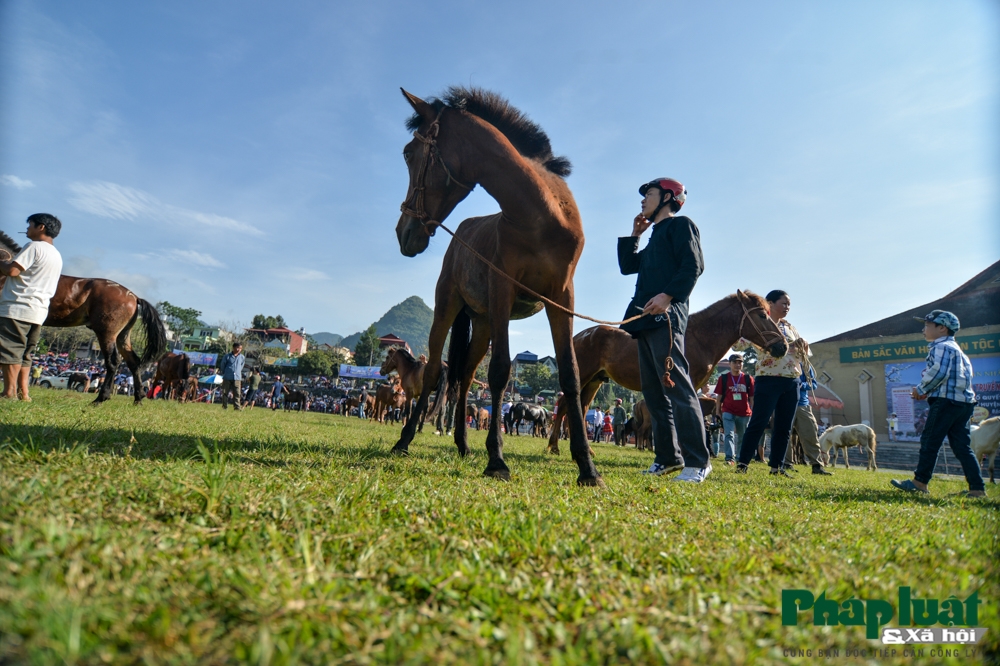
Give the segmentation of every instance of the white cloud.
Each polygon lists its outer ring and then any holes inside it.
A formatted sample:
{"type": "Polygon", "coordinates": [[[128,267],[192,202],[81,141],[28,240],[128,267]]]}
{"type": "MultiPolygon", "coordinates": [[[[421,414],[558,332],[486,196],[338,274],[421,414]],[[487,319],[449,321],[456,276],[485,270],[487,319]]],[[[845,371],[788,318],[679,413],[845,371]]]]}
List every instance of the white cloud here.
{"type": "Polygon", "coordinates": [[[104,181],[72,182],[68,187],[74,195],[69,201],[76,208],[99,216],[125,220],[134,220],[142,217],[179,224],[199,226],[229,231],[236,231],[258,236],[265,235],[262,231],[253,226],[228,217],[191,210],[164,203],[146,192],[118,184],[104,181]]]}
{"type": "Polygon", "coordinates": [[[34,183],[32,181],[23,179],[13,175],[0,175],[0,181],[3,185],[13,187],[19,190],[35,187],[34,183]]]}
{"type": "Polygon", "coordinates": [[[313,269],[300,268],[290,272],[287,277],[296,280],[313,281],[322,280],[326,280],[330,279],[328,275],[321,271],[313,269]]]}
{"type": "Polygon", "coordinates": [[[78,277],[98,277],[111,280],[124,286],[140,297],[152,301],[158,299],[159,287],[157,279],[141,273],[133,273],[111,268],[103,268],[100,262],[92,257],[78,255],[65,258],[63,269],[63,274],[78,277]]]}
{"type": "Polygon", "coordinates": [[[226,268],[226,265],[216,259],[212,255],[191,250],[185,250],[173,249],[163,255],[169,259],[180,261],[200,266],[214,268],[226,268]]]}

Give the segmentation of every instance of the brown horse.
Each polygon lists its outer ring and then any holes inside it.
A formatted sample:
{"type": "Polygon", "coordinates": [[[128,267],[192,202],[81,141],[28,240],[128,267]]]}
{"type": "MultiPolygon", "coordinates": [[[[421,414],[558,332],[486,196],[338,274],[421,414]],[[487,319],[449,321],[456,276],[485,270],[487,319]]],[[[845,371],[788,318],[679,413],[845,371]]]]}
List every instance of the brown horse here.
{"type": "Polygon", "coordinates": [[[190,358],[185,354],[169,353],[157,362],[155,373],[151,381],[151,386],[155,386],[160,381],[164,381],[164,392],[166,398],[176,398],[183,402],[187,400],[187,385],[190,374],[190,358]]]}
{"type": "MultiPolygon", "coordinates": [[[[737,291],[701,311],[691,315],[685,335],[685,356],[688,361],[690,376],[696,389],[707,383],[712,370],[728,349],[740,339],[744,338],[769,351],[772,356],[781,357],[787,352],[787,345],[777,326],[769,317],[766,300],[751,292],[737,291]]],[[[622,386],[637,391],[641,389],[637,341],[623,330],[607,326],[596,326],[581,331],[574,339],[580,362],[581,393],[580,398],[583,410],[589,407],[602,383],[610,379],[622,386]]],[[[566,395],[559,399],[554,425],[549,438],[548,452],[559,454],[558,436],[566,402],[566,395]]]]}
{"type": "MultiPolygon", "coordinates": [[[[388,350],[386,357],[380,368],[380,374],[386,376],[394,371],[398,374],[400,383],[407,399],[405,411],[408,413],[413,400],[419,401],[424,394],[424,386],[425,368],[428,362],[422,355],[420,359],[414,358],[412,354],[404,348],[398,347],[393,347],[388,350]]],[[[419,418],[419,430],[422,430],[426,409],[426,399],[423,412],[418,410],[416,414],[419,418]]],[[[440,375],[439,382],[443,385],[444,375],[440,375]]]]}
{"type": "MultiPolygon", "coordinates": [[[[116,371],[123,359],[133,375],[135,403],[139,404],[146,394],[138,373],[142,366],[161,357],[167,347],[164,327],[154,307],[124,287],[112,281],[98,278],[79,278],[63,275],[59,279],[56,292],[50,301],[48,316],[43,325],[54,327],[71,327],[85,325],[96,334],[104,358],[106,373],[94,403],[102,403],[112,396],[116,371]],[[143,320],[147,339],[145,349],[141,358],[133,350],[129,333],[139,316],[143,320]]],[[[20,245],[0,231],[0,256],[4,246],[12,256],[21,251],[20,245]]]]}
{"type": "MultiPolygon", "coordinates": [[[[564,177],[570,172],[569,161],[553,155],[547,135],[498,94],[453,86],[443,98],[429,103],[402,91],[415,112],[408,124],[415,137],[403,150],[409,173],[409,185],[396,231],[401,253],[410,258],[424,251],[437,227],[478,183],[500,204],[501,213],[463,220],[446,252],[436,289],[434,316],[428,342],[430,361],[425,370],[425,383],[437,385],[445,337],[451,332],[448,362],[448,384],[458,386],[456,413],[465,413],[468,391],[474,372],[492,342],[492,353],[488,375],[494,414],[499,414],[503,390],[510,378],[509,321],[534,315],[544,307],[536,293],[570,310],[574,303],[573,276],[585,242],[580,214],[564,177]],[[535,292],[530,294],[510,279],[535,292]]],[[[580,388],[570,314],[545,302],[559,371],[561,389],[568,397],[571,448],[579,469],[578,484],[593,486],[604,485],[589,454],[579,398],[580,388]]],[[[503,458],[499,419],[492,419],[486,442],[489,459],[484,475],[509,480],[510,470],[503,458]]],[[[411,414],[393,451],[406,454],[418,422],[411,414]]],[[[461,456],[469,454],[465,422],[457,418],[454,438],[461,456]]],[[[427,395],[422,396],[417,413],[426,407],[427,395]]]]}

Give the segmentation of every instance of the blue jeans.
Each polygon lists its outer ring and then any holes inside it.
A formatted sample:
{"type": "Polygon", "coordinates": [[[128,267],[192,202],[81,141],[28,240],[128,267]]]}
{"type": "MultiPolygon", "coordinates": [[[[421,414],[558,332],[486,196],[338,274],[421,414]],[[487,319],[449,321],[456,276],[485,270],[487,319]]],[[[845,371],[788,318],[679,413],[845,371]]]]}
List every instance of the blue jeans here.
{"type": "Polygon", "coordinates": [[[931,480],[939,451],[946,435],[955,457],[959,460],[971,491],[984,490],[985,486],[981,475],[979,463],[971,449],[971,433],[969,423],[974,407],[974,403],[959,402],[945,398],[929,398],[929,410],[925,427],[921,435],[921,443],[918,464],[914,476],[917,481],[926,484],[931,480]]]}
{"type": "Polygon", "coordinates": [[[749,416],[737,416],[723,411],[722,417],[724,432],[724,446],[725,458],[727,462],[736,460],[737,454],[750,418],[749,416]]]}

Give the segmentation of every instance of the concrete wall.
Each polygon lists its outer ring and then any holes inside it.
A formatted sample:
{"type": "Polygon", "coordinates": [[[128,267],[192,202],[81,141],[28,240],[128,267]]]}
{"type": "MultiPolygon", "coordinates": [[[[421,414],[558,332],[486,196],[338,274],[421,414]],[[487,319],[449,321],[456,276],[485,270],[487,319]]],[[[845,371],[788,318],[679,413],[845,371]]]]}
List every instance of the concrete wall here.
{"type": "MultiPolygon", "coordinates": [[[[841,363],[841,348],[874,345],[883,346],[888,349],[905,345],[927,345],[921,334],[917,332],[912,335],[845,340],[811,344],[813,357],[810,359],[821,382],[826,384],[844,401],[844,410],[848,423],[859,423],[868,418],[880,441],[888,438],[885,370],[886,363],[919,362],[921,358],[891,359],[885,360],[867,359],[862,362],[841,363]],[[823,377],[824,373],[829,377],[829,382],[823,377]]],[[[958,334],[959,339],[969,336],[996,336],[1000,331],[1000,324],[960,330],[958,334]]],[[[971,348],[966,350],[975,368],[977,358],[1000,355],[1000,350],[994,348],[983,353],[971,348]]],[[[919,329],[919,322],[914,322],[915,327],[919,329]]]]}

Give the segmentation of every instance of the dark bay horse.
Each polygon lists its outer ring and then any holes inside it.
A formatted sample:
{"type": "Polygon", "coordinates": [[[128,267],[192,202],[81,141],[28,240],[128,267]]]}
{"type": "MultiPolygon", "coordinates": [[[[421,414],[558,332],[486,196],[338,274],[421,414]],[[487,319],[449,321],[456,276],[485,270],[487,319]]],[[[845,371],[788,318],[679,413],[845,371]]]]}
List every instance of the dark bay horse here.
{"type": "MultiPolygon", "coordinates": [[[[118,283],[100,278],[80,278],[62,275],[59,280],[56,292],[50,302],[48,316],[43,325],[54,327],[71,327],[84,325],[95,333],[104,359],[106,373],[94,403],[102,403],[112,396],[116,372],[123,359],[133,375],[135,403],[139,404],[146,395],[138,372],[142,366],[158,359],[166,352],[167,342],[164,327],[154,307],[118,283]],[[131,329],[140,316],[146,332],[146,344],[142,357],[133,352],[130,335],[131,329]]],[[[12,256],[21,251],[20,245],[0,231],[0,253],[5,247],[12,256]]],[[[4,281],[0,275],[0,285],[4,281]]]]}
{"type": "MultiPolygon", "coordinates": [[[[429,103],[402,91],[415,112],[407,125],[415,134],[402,153],[409,169],[409,185],[396,231],[401,253],[410,258],[424,251],[437,228],[478,183],[498,202],[502,212],[461,222],[446,252],[436,289],[434,316],[428,342],[430,359],[425,371],[424,383],[437,385],[446,335],[451,331],[448,360],[448,385],[457,387],[456,413],[465,414],[469,387],[476,368],[493,343],[488,375],[494,414],[500,414],[501,401],[511,370],[508,329],[510,320],[528,317],[545,308],[553,339],[561,388],[568,398],[571,450],[579,469],[578,484],[592,486],[604,485],[589,454],[579,398],[580,388],[570,315],[515,285],[510,278],[570,311],[574,304],[573,276],[585,242],[580,214],[564,177],[571,171],[568,160],[553,155],[549,139],[539,127],[500,96],[483,90],[451,87],[442,98],[429,103]],[[483,261],[484,257],[507,276],[499,274],[483,261]]],[[[484,475],[509,480],[511,473],[503,458],[499,419],[492,419],[486,442],[489,458],[484,475]]],[[[415,432],[418,420],[411,414],[393,451],[406,454],[415,432]]],[[[469,454],[465,422],[456,419],[455,441],[461,456],[469,454]]],[[[426,406],[427,395],[423,395],[417,414],[426,406]]]]}
{"type": "MultiPolygon", "coordinates": [[[[737,291],[704,309],[691,315],[685,335],[685,353],[692,382],[697,390],[706,383],[713,369],[729,348],[742,337],[769,351],[772,356],[781,357],[787,352],[787,345],[776,324],[769,318],[766,300],[751,292],[737,291]]],[[[581,331],[574,339],[580,366],[580,379],[583,387],[580,396],[583,410],[589,407],[602,383],[610,379],[622,386],[637,391],[641,390],[637,341],[622,329],[606,326],[596,326],[581,331]]],[[[559,454],[558,440],[566,396],[559,399],[549,440],[548,452],[559,454]]]]}
{"type": "Polygon", "coordinates": [[[157,362],[155,373],[150,383],[151,387],[156,385],[159,381],[164,381],[164,398],[176,398],[182,402],[186,402],[187,398],[188,381],[190,377],[190,358],[185,354],[168,353],[157,362]]]}

